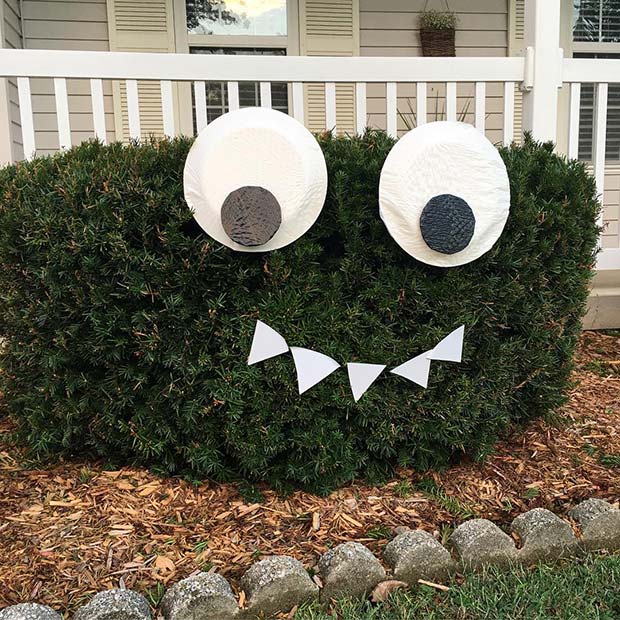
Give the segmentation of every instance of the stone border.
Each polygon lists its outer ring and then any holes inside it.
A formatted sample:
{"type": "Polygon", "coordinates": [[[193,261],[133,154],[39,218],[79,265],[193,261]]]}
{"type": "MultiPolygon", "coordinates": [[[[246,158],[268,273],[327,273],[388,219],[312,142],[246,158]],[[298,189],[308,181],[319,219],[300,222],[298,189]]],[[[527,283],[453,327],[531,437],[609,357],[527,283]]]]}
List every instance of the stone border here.
{"type": "MultiPolygon", "coordinates": [[[[214,573],[197,573],[171,586],[163,597],[158,612],[166,620],[252,620],[269,616],[279,611],[286,612],[306,602],[319,601],[326,605],[334,598],[365,598],[384,581],[415,587],[419,580],[443,581],[460,568],[478,569],[492,564],[506,566],[517,563],[526,565],[580,555],[587,550],[620,551],[620,510],[603,500],[589,499],[579,504],[568,513],[579,524],[581,536],[577,538],[570,524],[545,508],[536,508],[518,516],[511,524],[511,531],[521,543],[518,548],[513,538],[487,519],[472,519],[461,524],[451,535],[448,550],[425,531],[404,529],[385,547],[383,556],[390,569],[387,573],[378,559],[362,544],[355,542],[344,543],[326,552],[318,561],[318,574],[312,577],[296,559],[286,556],[271,556],[256,563],[242,576],[241,585],[247,599],[242,609],[225,577],[214,573]]],[[[150,608],[145,598],[136,592],[125,590],[110,590],[100,593],[75,613],[74,620],[151,620],[150,608]]],[[[52,608],[34,603],[23,603],[0,610],[0,620],[63,620],[52,608]]]]}

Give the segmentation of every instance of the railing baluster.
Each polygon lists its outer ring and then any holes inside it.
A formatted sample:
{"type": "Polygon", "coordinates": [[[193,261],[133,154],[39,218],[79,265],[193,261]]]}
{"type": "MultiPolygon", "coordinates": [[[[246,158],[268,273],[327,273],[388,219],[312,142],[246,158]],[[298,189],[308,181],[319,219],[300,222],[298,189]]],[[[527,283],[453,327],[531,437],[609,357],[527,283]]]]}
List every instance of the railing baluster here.
{"type": "Polygon", "coordinates": [[[416,89],[416,125],[418,126],[427,123],[427,86],[425,82],[418,82],[416,89]]]}
{"type": "Polygon", "coordinates": [[[367,125],[367,105],[366,82],[358,82],[356,85],[356,132],[360,135],[363,133],[367,125]]]}
{"type": "Polygon", "coordinates": [[[302,124],[304,124],[305,120],[304,101],[304,94],[303,83],[299,82],[293,82],[292,85],[293,114],[294,118],[302,124]]]}
{"type": "Polygon", "coordinates": [[[336,86],[334,82],[325,82],[325,114],[326,130],[330,131],[332,130],[336,130],[336,86]]]}
{"type": "Polygon", "coordinates": [[[239,110],[240,105],[239,100],[239,96],[238,81],[227,81],[228,107],[229,111],[239,110]]]}
{"type": "Polygon", "coordinates": [[[137,79],[128,79],[125,81],[126,87],[126,93],[128,116],[129,135],[131,139],[139,140],[141,136],[139,104],[137,79]]]}
{"type": "Polygon", "coordinates": [[[161,80],[160,82],[163,120],[163,131],[165,136],[171,138],[175,136],[174,110],[173,105],[172,82],[169,80],[161,80]]]}
{"type": "Polygon", "coordinates": [[[577,82],[571,83],[570,88],[569,128],[568,143],[567,153],[569,158],[576,159],[578,155],[579,125],[580,121],[580,105],[581,83],[577,82]]]}
{"type": "Polygon", "coordinates": [[[54,78],[54,89],[57,123],[60,149],[65,150],[71,148],[71,137],[69,113],[66,82],[66,78],[54,78]]]}
{"type": "Polygon", "coordinates": [[[457,87],[456,82],[446,82],[446,117],[448,121],[457,121],[457,87]]]}
{"type": "Polygon", "coordinates": [[[100,79],[90,79],[91,101],[93,116],[93,121],[95,137],[104,144],[107,144],[107,138],[105,116],[105,111],[102,80],[100,79]]]}
{"type": "Polygon", "coordinates": [[[36,154],[35,138],[30,83],[30,79],[26,77],[18,77],[17,79],[20,119],[24,154],[25,159],[32,159],[36,154]]]}
{"type": "Polygon", "coordinates": [[[504,145],[509,146],[512,142],[514,138],[514,115],[515,93],[515,87],[514,82],[504,82],[504,99],[503,122],[503,141],[504,145]]]}
{"type": "Polygon", "coordinates": [[[260,82],[260,103],[261,107],[268,108],[272,108],[271,93],[271,82],[260,82]]]}
{"type": "MultiPolygon", "coordinates": [[[[600,195],[601,203],[604,199],[605,161],[607,118],[607,109],[608,87],[608,83],[598,83],[596,93],[596,105],[594,131],[593,158],[593,163],[597,192],[600,195]]],[[[601,212],[598,219],[599,226],[603,226],[603,213],[601,212]]]]}
{"type": "Polygon", "coordinates": [[[386,108],[387,118],[386,127],[388,135],[395,138],[397,137],[397,84],[394,82],[390,82],[386,84],[386,108]]]}
{"type": "Polygon", "coordinates": [[[476,82],[475,87],[475,125],[477,129],[483,133],[485,132],[486,99],[486,84],[483,82],[476,82]]]}
{"type": "Polygon", "coordinates": [[[194,81],[194,96],[195,104],[196,124],[197,132],[200,133],[207,125],[208,120],[207,115],[205,81],[194,81]]]}

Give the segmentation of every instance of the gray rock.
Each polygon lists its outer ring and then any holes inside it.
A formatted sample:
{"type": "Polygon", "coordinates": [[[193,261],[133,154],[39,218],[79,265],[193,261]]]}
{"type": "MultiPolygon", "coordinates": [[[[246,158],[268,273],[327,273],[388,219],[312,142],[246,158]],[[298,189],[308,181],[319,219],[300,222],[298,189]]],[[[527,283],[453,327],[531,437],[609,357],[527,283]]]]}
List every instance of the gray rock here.
{"type": "Polygon", "coordinates": [[[318,599],[319,588],[312,580],[300,562],[291,557],[285,556],[272,556],[254,564],[244,575],[241,582],[242,587],[247,596],[247,610],[244,616],[253,618],[260,614],[268,616],[279,611],[287,612],[296,605],[318,599]]]}
{"type": "Polygon", "coordinates": [[[23,603],[7,607],[0,610],[0,620],[62,620],[61,616],[48,606],[35,603],[23,603]]]}
{"type": "Polygon", "coordinates": [[[603,500],[592,498],[580,503],[569,512],[569,516],[579,523],[583,528],[587,527],[589,523],[604,513],[615,510],[612,504],[603,500]]]}
{"type": "Polygon", "coordinates": [[[573,556],[579,553],[579,542],[573,532],[572,527],[549,510],[542,508],[536,508],[516,517],[511,525],[512,531],[518,535],[522,542],[522,547],[518,552],[518,559],[527,564],[573,556]]]}
{"type": "Polygon", "coordinates": [[[354,542],[350,542],[339,545],[325,553],[319,561],[319,569],[323,583],[323,588],[321,594],[321,602],[327,602],[331,600],[345,597],[350,598],[362,598],[368,596],[378,583],[385,580],[386,576],[385,570],[375,556],[364,545],[354,542]]]}
{"type": "Polygon", "coordinates": [[[161,603],[161,612],[166,620],[193,620],[197,618],[201,620],[229,620],[235,618],[239,615],[239,608],[229,583],[221,575],[203,572],[180,581],[169,589],[164,596],[161,603]]]}
{"type": "Polygon", "coordinates": [[[421,530],[402,532],[385,547],[384,557],[392,569],[395,578],[411,585],[416,585],[419,579],[424,579],[438,581],[445,580],[453,569],[455,565],[449,552],[430,534],[421,530]]]}
{"type": "Polygon", "coordinates": [[[150,620],[151,617],[149,605],[145,598],[136,592],[128,590],[113,589],[96,594],[88,604],[78,609],[74,616],[74,620],[150,620]]]}
{"type": "Polygon", "coordinates": [[[450,539],[450,543],[456,552],[462,564],[466,567],[476,569],[489,564],[507,565],[515,561],[517,553],[515,544],[512,538],[491,522],[485,519],[472,519],[461,524],[453,533],[450,539]]]}
{"type": "Polygon", "coordinates": [[[570,512],[570,516],[579,522],[582,528],[582,543],[585,549],[590,551],[605,549],[611,551],[620,550],[620,511],[607,502],[595,499],[590,499],[581,503],[570,512]]]}

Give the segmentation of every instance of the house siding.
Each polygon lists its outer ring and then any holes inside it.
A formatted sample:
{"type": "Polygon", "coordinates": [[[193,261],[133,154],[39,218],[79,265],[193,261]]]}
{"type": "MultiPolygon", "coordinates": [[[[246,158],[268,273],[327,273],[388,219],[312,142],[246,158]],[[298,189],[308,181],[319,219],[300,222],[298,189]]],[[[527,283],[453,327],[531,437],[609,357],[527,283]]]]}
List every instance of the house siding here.
{"type": "Polygon", "coordinates": [[[620,163],[607,161],[605,169],[604,214],[604,228],[602,235],[601,243],[603,248],[616,248],[620,247],[620,229],[619,225],[620,215],[620,163]]]}
{"type": "MultiPolygon", "coordinates": [[[[17,87],[16,80],[12,78],[4,80],[4,85],[6,88],[6,102],[8,115],[9,129],[9,134],[11,145],[11,156],[13,160],[18,160],[23,158],[23,149],[17,87]]],[[[19,0],[2,0],[3,32],[3,47],[11,49],[22,49],[22,32],[19,0]]]]}
{"type": "MultiPolygon", "coordinates": [[[[106,0],[23,0],[23,9],[25,48],[34,49],[108,51],[109,47],[106,0]]],[[[35,130],[35,139],[38,154],[51,154],[59,149],[53,79],[32,79],[31,84],[35,130]]],[[[67,85],[72,143],[76,144],[93,137],[94,131],[89,80],[68,80],[67,85]]],[[[114,117],[111,81],[104,81],[103,86],[107,136],[109,141],[114,140],[114,117]]]]}
{"type": "MultiPolygon", "coordinates": [[[[422,56],[418,24],[420,14],[427,0],[360,0],[360,55],[365,56],[422,56]]],[[[449,6],[458,16],[458,24],[455,39],[457,56],[506,56],[508,52],[508,29],[509,13],[508,0],[451,0],[449,6]]],[[[492,142],[502,141],[503,115],[503,84],[487,83],[486,102],[486,134],[492,142]]],[[[415,84],[398,84],[398,130],[400,135],[416,122],[411,111],[416,109],[415,84]]],[[[384,129],[386,125],[385,98],[385,85],[369,83],[367,91],[368,97],[367,108],[369,125],[384,129]]],[[[445,84],[427,84],[428,121],[445,119],[445,84]]],[[[474,123],[474,84],[458,84],[457,115],[459,120],[474,123]]]]}

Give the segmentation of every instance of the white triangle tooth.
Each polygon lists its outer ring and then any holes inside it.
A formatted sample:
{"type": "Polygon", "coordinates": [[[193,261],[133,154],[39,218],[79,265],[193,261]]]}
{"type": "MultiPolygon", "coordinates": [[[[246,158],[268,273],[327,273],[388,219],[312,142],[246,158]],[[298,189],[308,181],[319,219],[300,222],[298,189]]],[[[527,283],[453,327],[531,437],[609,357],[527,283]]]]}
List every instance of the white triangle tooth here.
{"type": "Polygon", "coordinates": [[[248,359],[248,365],[254,364],[287,352],[289,348],[284,338],[275,330],[261,321],[257,320],[254,334],[250,352],[248,359]]]}
{"type": "Polygon", "coordinates": [[[465,326],[463,325],[453,331],[441,340],[428,354],[428,358],[431,360],[444,361],[460,363],[462,359],[462,354],[464,338],[464,332],[465,326]]]}
{"type": "Polygon", "coordinates": [[[296,347],[289,347],[293,357],[297,374],[298,382],[299,394],[302,394],[324,379],[340,367],[340,364],[330,357],[319,352],[308,349],[296,347]]]}
{"type": "Polygon", "coordinates": [[[347,363],[347,369],[349,381],[355,402],[357,402],[361,397],[369,388],[383,371],[387,366],[382,364],[358,363],[347,363]]]}
{"type": "Polygon", "coordinates": [[[390,370],[391,373],[401,376],[417,384],[424,388],[427,388],[430,370],[431,359],[427,356],[431,352],[427,351],[390,370]]]}

